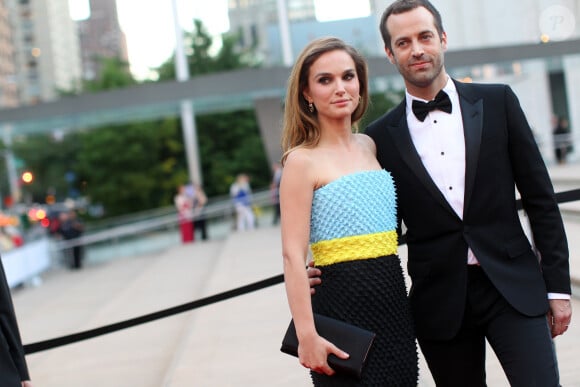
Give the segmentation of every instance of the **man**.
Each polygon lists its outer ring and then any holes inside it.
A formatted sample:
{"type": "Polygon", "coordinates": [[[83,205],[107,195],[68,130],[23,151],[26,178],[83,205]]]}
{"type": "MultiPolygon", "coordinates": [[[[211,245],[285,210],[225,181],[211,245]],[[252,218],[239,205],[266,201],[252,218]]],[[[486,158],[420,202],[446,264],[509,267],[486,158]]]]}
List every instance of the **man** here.
{"type": "MultiPolygon", "coordinates": [[[[77,217],[76,211],[72,210],[67,210],[59,214],[59,223],[55,233],[59,235],[66,241],[75,239],[81,237],[84,230],[84,227],[77,217]]],[[[66,257],[69,261],[68,263],[71,269],[77,270],[82,268],[83,252],[83,245],[75,245],[75,246],[68,248],[64,251],[66,257]]]]}
{"type": "MultiPolygon", "coordinates": [[[[192,183],[187,186],[187,193],[190,197],[193,204],[193,229],[192,231],[195,235],[195,231],[199,229],[201,233],[201,240],[207,240],[208,236],[206,220],[206,216],[203,212],[208,199],[201,185],[196,183],[192,183]]],[[[195,236],[193,238],[195,241],[195,236]]]]}
{"type": "Polygon", "coordinates": [[[0,386],[5,387],[32,387],[29,376],[23,348],[17,323],[9,288],[6,279],[3,266],[0,259],[0,386]]]}
{"type": "MultiPolygon", "coordinates": [[[[403,76],[406,87],[406,97],[398,106],[370,125],[366,131],[376,142],[378,160],[394,177],[398,192],[399,216],[407,227],[408,271],[412,280],[410,299],[419,343],[437,386],[485,386],[485,338],[489,342],[497,355],[512,386],[559,386],[559,378],[552,338],[565,332],[571,319],[570,284],[567,243],[562,221],[548,173],[516,96],[508,86],[464,84],[451,80],[443,67],[447,40],[438,11],[426,0],[397,0],[383,14],[380,27],[387,56],[403,76]],[[522,229],[516,209],[515,187],[520,193],[531,224],[536,247],[542,257],[535,255],[522,229]]],[[[312,278],[319,272],[311,268],[309,274],[312,278]]]]}

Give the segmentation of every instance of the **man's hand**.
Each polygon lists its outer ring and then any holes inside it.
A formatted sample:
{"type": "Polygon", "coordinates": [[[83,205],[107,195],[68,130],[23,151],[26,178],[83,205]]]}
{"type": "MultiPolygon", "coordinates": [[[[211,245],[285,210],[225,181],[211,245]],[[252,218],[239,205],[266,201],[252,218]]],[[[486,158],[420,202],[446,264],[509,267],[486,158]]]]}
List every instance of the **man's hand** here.
{"type": "Polygon", "coordinates": [[[571,319],[572,312],[571,308],[571,304],[570,300],[560,299],[553,299],[549,300],[550,310],[547,315],[549,326],[550,326],[551,332],[553,338],[562,334],[568,329],[571,319]]]}
{"type": "Polygon", "coordinates": [[[310,291],[310,292],[312,296],[315,292],[315,286],[321,284],[321,279],[319,278],[321,274],[321,270],[314,267],[314,263],[315,262],[311,261],[309,263],[308,261],[307,271],[308,279],[309,277],[310,291]]]}
{"type": "Polygon", "coordinates": [[[22,381],[21,383],[22,387],[33,387],[32,382],[30,381],[22,381]]]}

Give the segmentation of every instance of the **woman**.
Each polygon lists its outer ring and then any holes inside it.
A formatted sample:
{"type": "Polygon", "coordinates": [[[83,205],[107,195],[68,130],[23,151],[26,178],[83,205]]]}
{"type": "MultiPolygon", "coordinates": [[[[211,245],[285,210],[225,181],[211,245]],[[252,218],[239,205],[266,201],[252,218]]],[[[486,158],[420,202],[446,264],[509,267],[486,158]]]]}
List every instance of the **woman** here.
{"type": "Polygon", "coordinates": [[[355,49],[336,38],[323,38],[311,42],[299,56],[288,81],[282,144],[284,152],[282,159],[284,167],[280,190],[282,238],[286,291],[299,342],[299,362],[310,370],[315,386],[344,386],[362,385],[417,386],[417,352],[403,274],[397,254],[396,213],[396,193],[390,173],[381,169],[376,159],[374,143],[367,135],[352,132],[368,105],[367,66],[363,58],[355,49]],[[372,331],[377,334],[360,381],[333,372],[326,361],[329,353],[345,359],[349,355],[318,335],[313,323],[313,310],[317,313],[336,318],[372,331]],[[309,243],[315,266],[323,266],[322,283],[311,298],[305,266],[309,243]]]}
{"type": "Polygon", "coordinates": [[[179,185],[177,193],[174,198],[174,203],[177,210],[180,228],[182,243],[189,243],[194,241],[194,236],[193,219],[194,215],[193,208],[193,200],[190,195],[187,194],[187,187],[184,185],[179,185]]]}
{"type": "Polygon", "coordinates": [[[251,230],[255,228],[255,219],[252,206],[252,199],[251,201],[252,192],[250,184],[250,179],[248,175],[243,173],[237,175],[236,179],[230,187],[230,197],[232,198],[236,214],[236,230],[240,231],[251,230]]]}

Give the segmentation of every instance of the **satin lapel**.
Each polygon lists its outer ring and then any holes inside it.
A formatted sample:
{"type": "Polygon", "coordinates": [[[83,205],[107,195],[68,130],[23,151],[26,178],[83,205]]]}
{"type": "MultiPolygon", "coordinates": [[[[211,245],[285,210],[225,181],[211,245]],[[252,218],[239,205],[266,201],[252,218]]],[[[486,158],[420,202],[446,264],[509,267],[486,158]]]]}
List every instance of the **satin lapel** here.
{"type": "Polygon", "coordinates": [[[441,192],[435,184],[422,162],[415,148],[410,135],[405,114],[405,104],[404,102],[396,109],[401,110],[400,114],[400,118],[398,122],[392,126],[388,126],[388,130],[403,160],[409,167],[426,188],[441,204],[444,207],[454,214],[456,213],[449,204],[441,192]]]}
{"type": "Polygon", "coordinates": [[[456,83],[459,95],[463,124],[465,140],[466,167],[465,174],[464,209],[464,213],[469,206],[470,200],[474,185],[480,150],[482,132],[483,128],[483,98],[471,98],[465,94],[466,90],[464,85],[456,83]]]}

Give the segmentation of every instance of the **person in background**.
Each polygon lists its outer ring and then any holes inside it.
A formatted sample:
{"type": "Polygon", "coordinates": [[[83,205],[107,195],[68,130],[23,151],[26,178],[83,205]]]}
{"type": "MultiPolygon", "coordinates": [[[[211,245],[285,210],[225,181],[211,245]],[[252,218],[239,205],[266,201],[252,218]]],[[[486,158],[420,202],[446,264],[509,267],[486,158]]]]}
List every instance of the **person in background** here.
{"type": "Polygon", "coordinates": [[[182,243],[190,243],[194,241],[194,235],[193,219],[194,215],[193,206],[193,197],[187,193],[187,185],[180,185],[174,198],[174,202],[177,212],[182,243]]]}
{"type": "MultiPolygon", "coordinates": [[[[67,210],[59,214],[59,218],[58,227],[55,233],[60,236],[63,240],[68,241],[81,237],[84,230],[84,226],[80,220],[78,219],[76,211],[72,210],[67,210]]],[[[76,270],[82,268],[83,254],[83,246],[80,244],[76,244],[72,247],[65,249],[65,255],[70,262],[70,267],[76,270]]]]}
{"type": "Polygon", "coordinates": [[[241,231],[250,230],[255,228],[255,218],[252,207],[251,197],[252,193],[251,189],[249,175],[242,173],[237,175],[236,179],[230,187],[230,196],[233,202],[236,214],[236,230],[241,231]]]}
{"type": "Polygon", "coordinates": [[[566,164],[567,160],[568,154],[573,151],[573,147],[571,139],[571,133],[569,125],[569,121],[564,117],[556,117],[557,123],[553,131],[555,154],[558,164],[566,164]]]}
{"type": "Polygon", "coordinates": [[[284,169],[280,189],[282,249],[286,292],[299,343],[298,352],[300,364],[309,369],[315,386],[383,386],[416,387],[418,378],[417,349],[405,282],[397,250],[397,201],[394,184],[390,173],[382,169],[376,159],[374,142],[365,134],[354,133],[357,123],[365,112],[369,101],[368,72],[365,60],[353,47],[336,38],[313,39],[304,49],[296,61],[289,78],[285,106],[282,144],[284,169]],[[376,335],[360,380],[337,373],[329,365],[327,359],[331,354],[343,359],[349,356],[341,349],[317,334],[312,312],[328,316],[373,331],[376,335]],[[305,266],[310,248],[315,266],[322,268],[322,283],[311,298],[305,266]]]}
{"type": "Polygon", "coordinates": [[[273,220],[273,225],[278,225],[280,218],[280,209],[279,192],[280,184],[282,173],[282,165],[277,162],[272,164],[272,168],[273,174],[272,181],[270,186],[271,200],[273,204],[274,211],[273,220]]]}
{"type": "MultiPolygon", "coordinates": [[[[205,205],[207,202],[207,197],[201,185],[197,184],[189,184],[187,187],[187,195],[191,198],[192,202],[193,210],[193,234],[196,230],[200,230],[202,240],[207,240],[208,238],[206,220],[205,216],[203,212],[205,205]]],[[[193,238],[195,241],[195,234],[193,238]]]]}

